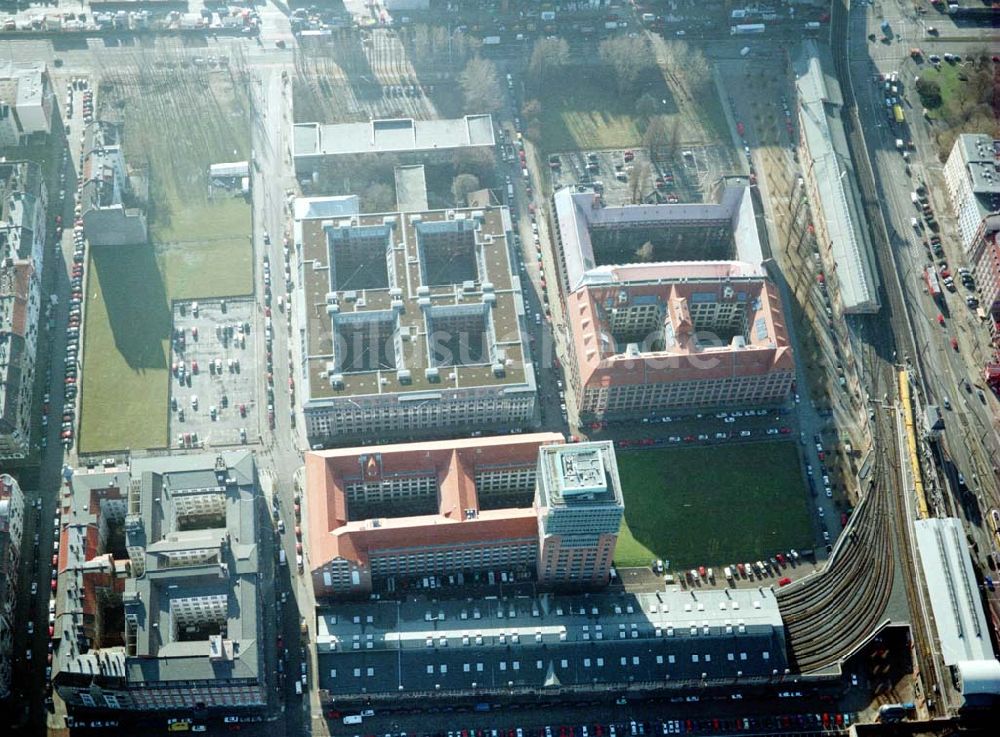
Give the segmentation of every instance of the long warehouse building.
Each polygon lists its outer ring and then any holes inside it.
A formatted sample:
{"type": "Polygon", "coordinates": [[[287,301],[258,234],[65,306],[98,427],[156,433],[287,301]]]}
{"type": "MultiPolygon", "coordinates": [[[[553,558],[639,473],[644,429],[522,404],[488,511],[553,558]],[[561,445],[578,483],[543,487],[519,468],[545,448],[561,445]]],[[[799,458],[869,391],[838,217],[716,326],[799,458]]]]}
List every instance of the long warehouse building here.
{"type": "Polygon", "coordinates": [[[825,73],[824,66],[832,68],[831,62],[823,58],[815,41],[804,40],[802,54],[794,65],[798,98],[798,120],[800,128],[800,153],[806,189],[812,211],[816,239],[827,273],[835,276],[842,310],[846,313],[873,313],[879,310],[878,290],[879,284],[873,249],[843,125],[843,99],[836,79],[825,73]]]}
{"type": "Polygon", "coordinates": [[[320,696],[332,704],[370,703],[459,696],[518,698],[625,691],[637,694],[664,689],[717,688],[782,681],[787,671],[784,629],[773,592],[766,588],[690,592],[676,588],[653,594],[610,593],[586,596],[494,597],[481,600],[434,601],[415,599],[342,604],[318,610],[317,645],[320,696]]]}

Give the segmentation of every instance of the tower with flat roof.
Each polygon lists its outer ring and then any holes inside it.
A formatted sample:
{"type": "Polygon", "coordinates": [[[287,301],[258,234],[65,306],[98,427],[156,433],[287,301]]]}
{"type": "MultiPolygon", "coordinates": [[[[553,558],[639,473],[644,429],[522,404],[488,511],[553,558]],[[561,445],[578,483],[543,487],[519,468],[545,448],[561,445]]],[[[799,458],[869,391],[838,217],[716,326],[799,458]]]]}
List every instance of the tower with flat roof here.
{"type": "Polygon", "coordinates": [[[539,548],[537,572],[539,582],[552,585],[602,585],[607,582],[624,509],[624,505],[614,451],[611,441],[549,446],[540,448],[536,487],[535,506],[539,521],[539,548]]]}

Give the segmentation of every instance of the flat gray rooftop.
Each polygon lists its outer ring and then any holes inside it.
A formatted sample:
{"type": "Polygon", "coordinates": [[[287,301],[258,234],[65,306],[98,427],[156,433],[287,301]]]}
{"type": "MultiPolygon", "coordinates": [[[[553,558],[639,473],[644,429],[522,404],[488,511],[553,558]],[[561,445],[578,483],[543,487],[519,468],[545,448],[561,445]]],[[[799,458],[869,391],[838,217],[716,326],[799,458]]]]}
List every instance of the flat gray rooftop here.
{"type": "Polygon", "coordinates": [[[366,694],[482,688],[564,686],[637,682],[765,678],[786,668],[784,629],[772,591],[764,587],[758,590],[684,592],[674,589],[654,594],[521,597],[485,600],[380,602],[339,605],[318,610],[317,635],[320,686],[335,696],[366,694]]]}
{"type": "Polygon", "coordinates": [[[917,520],[914,524],[916,543],[931,603],[942,656],[946,665],[951,666],[963,661],[994,660],[988,627],[966,543],[961,521],[955,518],[917,520]]]}
{"type": "Polygon", "coordinates": [[[428,197],[424,165],[412,165],[410,166],[397,166],[394,170],[394,177],[397,205],[397,212],[419,212],[429,210],[428,197]]]}
{"type": "Polygon", "coordinates": [[[841,297],[845,313],[869,313],[878,311],[878,280],[873,251],[841,116],[843,102],[836,80],[825,73],[823,68],[832,69],[832,62],[822,54],[814,41],[808,40],[803,45],[803,54],[794,65],[799,103],[799,118],[805,148],[809,159],[803,166],[808,165],[818,193],[820,211],[830,242],[831,257],[837,268],[841,297]]]}
{"type": "Polygon", "coordinates": [[[461,118],[439,120],[381,119],[360,123],[331,124],[305,123],[294,126],[293,137],[294,156],[298,157],[309,156],[333,156],[351,154],[430,151],[479,146],[494,146],[495,142],[491,115],[468,115],[461,118]]]}

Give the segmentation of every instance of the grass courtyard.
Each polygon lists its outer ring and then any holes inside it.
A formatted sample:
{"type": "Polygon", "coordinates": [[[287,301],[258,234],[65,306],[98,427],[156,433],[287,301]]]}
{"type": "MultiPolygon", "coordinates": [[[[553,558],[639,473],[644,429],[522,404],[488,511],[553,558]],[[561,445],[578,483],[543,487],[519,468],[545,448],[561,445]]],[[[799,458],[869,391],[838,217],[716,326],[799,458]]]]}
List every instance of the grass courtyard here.
{"type": "Polygon", "coordinates": [[[83,453],[166,446],[168,441],[167,405],[173,301],[245,295],[252,293],[251,205],[239,197],[208,197],[208,164],[246,158],[249,152],[249,115],[240,81],[220,74],[208,79],[166,73],[152,80],[128,69],[121,69],[101,81],[99,101],[107,114],[119,116],[123,123],[126,158],[131,166],[148,167],[150,184],[149,243],[125,247],[91,247],[87,280],[79,451],[83,453]]]}
{"type": "Polygon", "coordinates": [[[610,74],[588,69],[589,75],[580,74],[573,84],[551,90],[542,103],[540,117],[543,149],[548,152],[558,152],[582,149],[602,149],[640,145],[642,140],[642,121],[633,113],[636,95],[619,95],[610,74]]]}
{"type": "Polygon", "coordinates": [[[625,501],[625,514],[615,555],[616,566],[645,566],[658,557],[669,561],[672,569],[755,560],[781,550],[812,547],[813,536],[807,494],[803,484],[796,447],[791,441],[696,448],[656,448],[618,452],[617,459],[625,501]]]}
{"type": "MultiPolygon", "coordinates": [[[[251,251],[248,237],[206,237],[195,240],[161,240],[154,229],[152,243],[127,247],[92,247],[89,267],[82,380],[80,451],[86,453],[133,448],[161,447],[167,445],[167,408],[173,300],[244,295],[252,291],[251,251]]],[[[235,220],[249,233],[249,206],[233,199],[218,207],[196,209],[209,223],[216,209],[221,210],[220,221],[235,220]]]]}

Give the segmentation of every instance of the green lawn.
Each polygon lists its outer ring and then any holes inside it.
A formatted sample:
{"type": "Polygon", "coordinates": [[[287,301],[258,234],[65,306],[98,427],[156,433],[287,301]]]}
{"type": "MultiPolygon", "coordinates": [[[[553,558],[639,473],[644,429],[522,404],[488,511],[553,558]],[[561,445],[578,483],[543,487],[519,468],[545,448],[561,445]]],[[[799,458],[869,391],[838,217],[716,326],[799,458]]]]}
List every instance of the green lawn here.
{"type": "Polygon", "coordinates": [[[547,152],[560,152],[581,149],[601,149],[640,145],[642,138],[641,122],[634,113],[636,95],[619,95],[610,75],[595,68],[582,70],[572,83],[552,90],[541,100],[541,122],[542,148],[547,152]]]}
{"type": "Polygon", "coordinates": [[[250,136],[246,81],[239,72],[157,71],[127,65],[105,74],[101,81],[103,112],[122,119],[125,154],[131,165],[148,170],[150,243],[124,247],[92,247],[87,277],[86,314],[79,449],[83,453],[167,445],[167,413],[172,307],[173,300],[245,295],[252,293],[251,207],[242,199],[225,196],[209,197],[208,164],[248,158],[250,136]]]}
{"type": "Polygon", "coordinates": [[[84,453],[131,448],[161,447],[167,445],[167,412],[169,348],[173,300],[245,295],[252,291],[249,206],[241,201],[226,199],[207,205],[193,206],[183,219],[174,219],[168,229],[153,228],[152,243],[127,247],[92,247],[88,274],[80,439],[79,448],[84,453]]]}
{"type": "Polygon", "coordinates": [[[963,70],[962,66],[945,63],[938,68],[928,65],[920,71],[920,78],[937,82],[940,87],[942,104],[936,108],[928,108],[928,119],[942,119],[953,113],[957,105],[958,89],[966,83],[957,77],[963,70]]]}
{"type": "Polygon", "coordinates": [[[808,504],[795,443],[779,442],[699,448],[660,448],[618,452],[617,457],[625,501],[625,514],[617,545],[615,561],[618,566],[645,566],[658,557],[669,561],[673,569],[755,560],[783,549],[811,547],[813,537],[808,504]]]}

